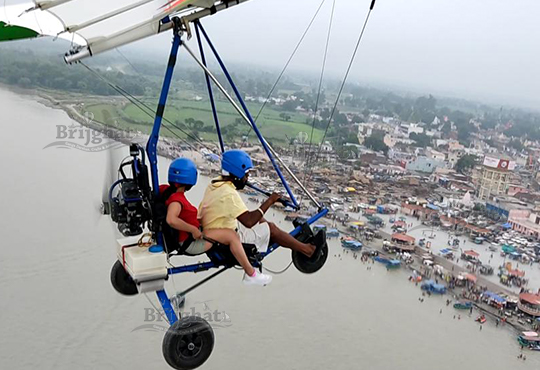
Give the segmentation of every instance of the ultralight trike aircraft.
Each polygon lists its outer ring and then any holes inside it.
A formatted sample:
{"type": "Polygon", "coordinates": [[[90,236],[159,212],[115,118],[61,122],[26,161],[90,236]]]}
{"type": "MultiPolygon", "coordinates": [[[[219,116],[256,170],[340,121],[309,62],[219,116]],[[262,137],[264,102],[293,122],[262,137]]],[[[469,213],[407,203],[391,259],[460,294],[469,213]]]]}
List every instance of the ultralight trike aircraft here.
{"type": "MultiPolygon", "coordinates": [[[[0,41],[46,36],[65,39],[71,41],[71,48],[64,58],[67,63],[80,63],[140,109],[153,116],[154,124],[145,149],[136,143],[129,146],[130,156],[119,164],[118,179],[108,186],[103,202],[104,213],[109,214],[123,235],[135,239],[133,243],[119,242],[117,260],[113,265],[110,278],[114,289],[125,296],[155,291],[170,326],[163,339],[163,354],[168,364],[177,370],[199,368],[209,357],[214,347],[214,333],[208,322],[198,316],[178,317],[175,310],[185,295],[238,264],[228,247],[217,243],[207,252],[208,261],[176,267],[170,264],[170,256],[183,250],[165,221],[166,207],[160,198],[158,171],[158,143],[163,121],[175,125],[163,118],[179,49],[183,47],[204,72],[221,152],[226,151],[213,94],[212,83],[232,105],[239,115],[253,130],[288,195],[288,199],[280,200],[284,205],[297,210],[300,206],[281,170],[284,169],[316,207],[317,213],[304,222],[295,221],[291,235],[303,242],[309,242],[313,235],[310,225],[325,216],[328,212],[307,189],[279,157],[260,132],[229,72],[201,23],[202,19],[250,0],[114,0],[92,0],[82,13],[79,8],[84,0],[8,0],[0,14],[0,41]],[[83,63],[83,59],[165,31],[172,31],[173,41],[158,106],[155,111],[120,87],[111,83],[83,63]],[[165,290],[165,283],[172,274],[195,273],[212,269],[218,270],[178,294],[171,300],[165,290]],[[207,43],[234,93],[236,101],[208,68],[204,53],[203,40],[207,43]],[[200,59],[184,41],[184,37],[191,38],[193,29],[197,37],[200,59]]],[[[310,274],[322,268],[328,258],[328,247],[325,241],[320,252],[309,258],[298,252],[292,252],[292,262],[299,271],[310,274]]],[[[271,243],[265,252],[259,252],[254,245],[243,245],[253,267],[261,268],[264,259],[280,246],[271,243]]],[[[372,0],[369,12],[363,27],[333,110],[333,115],[375,1],[372,0]]],[[[250,185],[255,190],[269,196],[268,192],[250,185]]],[[[323,0],[315,16],[324,4],[323,0]]]]}

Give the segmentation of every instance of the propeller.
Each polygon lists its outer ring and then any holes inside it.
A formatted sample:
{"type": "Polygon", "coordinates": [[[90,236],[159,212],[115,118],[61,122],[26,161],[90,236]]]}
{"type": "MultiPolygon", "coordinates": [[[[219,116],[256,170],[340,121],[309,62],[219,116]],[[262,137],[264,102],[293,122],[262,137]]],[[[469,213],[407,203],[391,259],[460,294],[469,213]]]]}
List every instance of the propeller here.
{"type": "Polygon", "coordinates": [[[98,221],[102,218],[101,216],[111,216],[111,206],[109,196],[110,188],[119,178],[118,169],[122,161],[126,156],[127,146],[117,146],[115,145],[106,150],[106,155],[104,167],[103,182],[101,192],[101,198],[96,207],[97,215],[98,213],[98,221]]]}

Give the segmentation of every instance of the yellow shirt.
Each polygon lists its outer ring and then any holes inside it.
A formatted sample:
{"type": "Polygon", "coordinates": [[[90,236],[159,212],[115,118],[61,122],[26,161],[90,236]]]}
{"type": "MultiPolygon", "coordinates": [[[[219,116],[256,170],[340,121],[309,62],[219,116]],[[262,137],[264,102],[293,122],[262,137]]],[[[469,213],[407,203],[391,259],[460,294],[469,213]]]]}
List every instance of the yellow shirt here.
{"type": "Polygon", "coordinates": [[[237,229],[237,217],[244,213],[248,210],[232,182],[222,182],[210,183],[206,190],[202,201],[199,206],[199,216],[203,230],[224,228],[225,229],[237,229]]]}

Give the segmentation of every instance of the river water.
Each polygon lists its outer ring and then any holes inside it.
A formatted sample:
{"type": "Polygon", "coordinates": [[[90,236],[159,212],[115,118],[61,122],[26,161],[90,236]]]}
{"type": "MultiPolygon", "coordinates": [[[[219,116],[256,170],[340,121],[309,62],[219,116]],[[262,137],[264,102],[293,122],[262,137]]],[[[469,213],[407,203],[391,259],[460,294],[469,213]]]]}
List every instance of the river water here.
{"type": "MultiPolygon", "coordinates": [[[[0,260],[0,369],[167,369],[161,350],[163,322],[153,320],[152,306],[144,296],[122,297],[109,284],[109,270],[115,259],[114,232],[108,220],[96,216],[107,155],[71,149],[43,148],[56,140],[57,126],[73,124],[63,111],[48,108],[36,102],[34,98],[0,90],[1,131],[0,138],[1,201],[2,253],[0,260]],[[153,330],[142,328],[153,323],[153,330]]],[[[227,321],[214,320],[216,343],[213,354],[203,369],[340,369],[363,368],[376,370],[391,369],[485,369],[540,368],[540,356],[528,352],[526,361],[518,360],[519,348],[511,330],[488,323],[481,329],[463,311],[460,320],[453,317],[459,313],[444,304],[445,297],[431,297],[419,303],[420,289],[408,282],[406,271],[389,271],[377,264],[370,269],[341,250],[338,241],[331,241],[329,263],[318,273],[309,277],[291,269],[275,278],[267,288],[243,287],[241,271],[230,271],[190,294],[185,309],[200,313],[217,312],[227,321]]],[[[205,275],[183,273],[167,284],[167,291],[172,294],[205,275]]],[[[289,251],[279,250],[265,261],[268,268],[279,270],[290,262],[289,251]]],[[[208,179],[204,179],[188,194],[193,202],[199,202],[208,179]]],[[[274,219],[286,229],[292,228],[276,213],[274,219]]],[[[176,265],[195,261],[184,258],[177,258],[176,265]]]]}

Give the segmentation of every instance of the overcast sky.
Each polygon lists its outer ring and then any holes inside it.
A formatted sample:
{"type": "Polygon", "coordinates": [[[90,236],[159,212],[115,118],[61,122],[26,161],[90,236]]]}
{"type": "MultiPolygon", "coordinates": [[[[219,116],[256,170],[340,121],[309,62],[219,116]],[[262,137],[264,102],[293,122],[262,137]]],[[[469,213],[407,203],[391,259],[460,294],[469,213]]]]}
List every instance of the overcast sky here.
{"type": "MultiPolygon", "coordinates": [[[[426,92],[447,93],[468,98],[481,98],[521,105],[540,106],[540,79],[538,75],[540,47],[540,0],[377,0],[353,70],[352,80],[370,83],[380,82],[426,92]]],[[[322,0],[252,0],[246,3],[203,20],[203,23],[226,60],[281,67],[284,63],[322,0]]],[[[328,66],[333,74],[341,76],[344,72],[371,0],[337,0],[328,66]]],[[[293,64],[292,68],[319,71],[332,4],[332,0],[327,0],[313,28],[293,64]]],[[[143,46],[155,48],[159,45],[169,46],[169,42],[146,41],[143,46]]],[[[159,36],[165,39],[171,36],[159,36]]]]}
{"type": "MultiPolygon", "coordinates": [[[[538,72],[540,61],[540,0],[377,0],[351,76],[351,81],[374,85],[383,84],[417,92],[447,95],[540,108],[540,79],[538,72]]],[[[277,71],[283,66],[322,0],[252,0],[204,19],[203,22],[225,60],[272,67],[277,71]]],[[[370,4],[371,0],[335,0],[336,8],[328,61],[329,74],[340,79],[343,75],[370,4]]],[[[312,29],[291,66],[293,70],[319,71],[321,64],[333,0],[326,0],[312,29]]],[[[164,59],[170,45],[171,34],[167,33],[144,40],[127,47],[125,51],[145,49],[164,59]]],[[[93,16],[89,12],[100,12],[99,3],[111,5],[111,0],[89,0],[83,2],[90,8],[81,12],[82,0],[66,4],[67,10],[72,5],[74,14],[84,18],[93,16]]],[[[130,2],[135,0],[115,0],[115,4],[130,2]]],[[[8,0],[8,3],[25,2],[30,0],[8,0]]],[[[146,5],[154,10],[155,3],[146,5]]],[[[145,7],[136,10],[146,13],[145,7]]]]}

